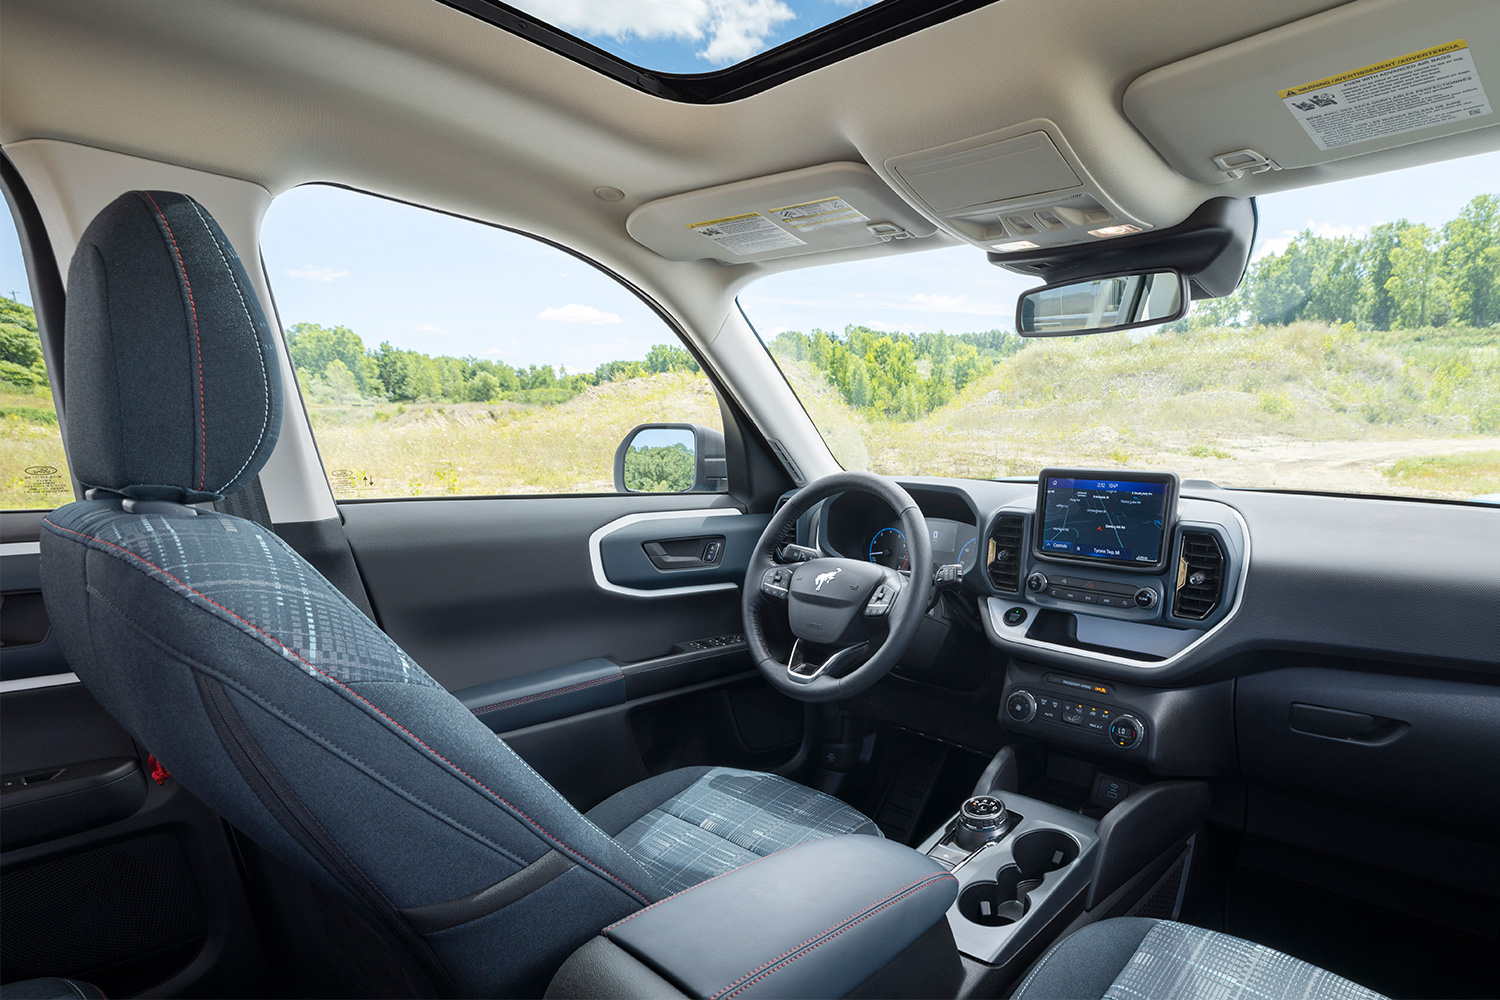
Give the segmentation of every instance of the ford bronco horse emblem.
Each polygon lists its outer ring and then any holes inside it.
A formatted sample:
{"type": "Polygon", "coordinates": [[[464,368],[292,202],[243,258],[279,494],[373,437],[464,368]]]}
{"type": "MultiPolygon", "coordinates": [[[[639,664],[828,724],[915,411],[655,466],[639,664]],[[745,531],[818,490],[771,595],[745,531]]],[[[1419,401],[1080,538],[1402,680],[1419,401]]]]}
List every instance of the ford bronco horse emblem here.
{"type": "Polygon", "coordinates": [[[841,572],[841,567],[826,573],[820,574],[815,577],[815,590],[820,592],[824,585],[830,582],[841,572]]]}

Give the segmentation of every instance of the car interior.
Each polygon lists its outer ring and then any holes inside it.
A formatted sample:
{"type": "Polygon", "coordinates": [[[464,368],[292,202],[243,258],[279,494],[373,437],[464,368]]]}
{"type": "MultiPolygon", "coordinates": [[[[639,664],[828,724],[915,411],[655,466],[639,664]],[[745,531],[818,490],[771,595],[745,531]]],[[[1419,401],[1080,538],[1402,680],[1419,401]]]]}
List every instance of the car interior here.
{"type": "MultiPolygon", "coordinates": [[[[0,172],[23,275],[2,320],[35,350],[6,364],[0,578],[0,995],[7,997],[653,997],[1238,998],[1495,997],[1500,981],[1500,487],[1432,493],[1215,482],[1194,466],[1062,450],[1016,463],[994,429],[911,422],[948,401],[1020,411],[1005,383],[954,375],[999,342],[1029,358],[1099,331],[1141,349],[1245,287],[1272,197],[1500,153],[1500,7],[1488,0],[950,0],[658,2],[448,0],[0,0],[0,172]],[[752,287],[837,290],[831,275],[916,265],[944,253],[1029,291],[973,322],[995,333],[905,359],[877,327],[796,344],[876,345],[812,383],[772,322],[753,325],[752,287]],[[538,322],[461,347],[427,305],[472,289],[477,311],[524,307],[538,322]],[[659,343],[628,371],[610,354],[515,370],[494,360],[562,357],[569,337],[622,337],[638,323],[659,343]],[[902,363],[913,379],[949,378],[936,403],[884,387],[902,363]],[[843,391],[861,439],[824,419],[843,391]],[[959,454],[968,465],[902,464],[890,455],[959,454]],[[669,63],[658,50],[672,40],[702,51],[669,63]],[[579,448],[600,467],[566,480],[579,448]],[[342,241],[355,265],[310,250],[342,241]],[[531,303],[549,281],[575,297],[531,303]]],[[[1500,349],[1500,240],[1480,252],[1465,366],[1442,369],[1448,399],[1496,393],[1500,349]]],[[[1500,432],[1494,407],[1463,426],[1469,456],[1500,432]]],[[[1289,391],[1261,398],[1259,422],[1292,422],[1289,391]]],[[[1215,400],[1180,407],[1189,436],[1214,420],[1215,400]]],[[[1351,351],[1351,317],[1313,350],[1351,351]]],[[[777,290],[777,309],[818,307],[777,290]]],[[[1376,223],[1409,210],[1372,204],[1376,223]]]]}

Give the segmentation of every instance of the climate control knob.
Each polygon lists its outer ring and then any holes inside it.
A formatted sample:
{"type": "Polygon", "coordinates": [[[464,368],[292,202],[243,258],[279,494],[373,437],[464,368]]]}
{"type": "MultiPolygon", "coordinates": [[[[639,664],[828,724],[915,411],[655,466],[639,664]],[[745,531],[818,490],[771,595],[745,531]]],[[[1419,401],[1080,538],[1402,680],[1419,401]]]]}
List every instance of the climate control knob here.
{"type": "Polygon", "coordinates": [[[1023,690],[1019,690],[1012,693],[1008,698],[1006,704],[1006,711],[1009,718],[1013,721],[1021,723],[1029,722],[1035,716],[1037,708],[1036,700],[1030,692],[1023,690]]]}
{"type": "Polygon", "coordinates": [[[1125,749],[1132,749],[1140,745],[1144,738],[1145,728],[1142,722],[1134,716],[1127,714],[1123,714],[1114,719],[1111,723],[1109,729],[1109,735],[1112,741],[1118,746],[1125,749]]]}
{"type": "Polygon", "coordinates": [[[1028,576],[1026,583],[1027,589],[1032,592],[1042,592],[1048,587],[1048,581],[1045,575],[1040,572],[1034,572],[1028,576]]]}

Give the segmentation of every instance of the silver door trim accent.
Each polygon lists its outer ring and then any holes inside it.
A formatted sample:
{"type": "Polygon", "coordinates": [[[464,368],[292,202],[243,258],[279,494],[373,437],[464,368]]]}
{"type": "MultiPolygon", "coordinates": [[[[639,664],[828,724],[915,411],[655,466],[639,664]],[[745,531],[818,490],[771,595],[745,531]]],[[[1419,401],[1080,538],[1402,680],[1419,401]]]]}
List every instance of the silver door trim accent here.
{"type": "Polygon", "coordinates": [[[591,534],[588,542],[591,567],[595,583],[601,590],[625,596],[640,598],[659,598],[735,590],[739,590],[739,584],[729,582],[648,589],[623,586],[608,580],[603,567],[601,545],[603,539],[627,526],[647,521],[722,516],[738,516],[742,512],[736,509],[711,508],[711,509],[650,512],[627,515],[603,525],[591,534]]]}

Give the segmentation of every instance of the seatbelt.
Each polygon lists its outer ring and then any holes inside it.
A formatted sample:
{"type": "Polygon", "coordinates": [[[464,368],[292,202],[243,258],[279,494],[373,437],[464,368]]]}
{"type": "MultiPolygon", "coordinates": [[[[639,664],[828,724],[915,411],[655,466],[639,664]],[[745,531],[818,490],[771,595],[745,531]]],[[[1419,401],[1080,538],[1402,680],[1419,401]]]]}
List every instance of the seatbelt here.
{"type": "Polygon", "coordinates": [[[272,532],[276,530],[270,519],[268,507],[258,474],[247,486],[212,503],[213,508],[218,512],[250,521],[272,532]]]}

